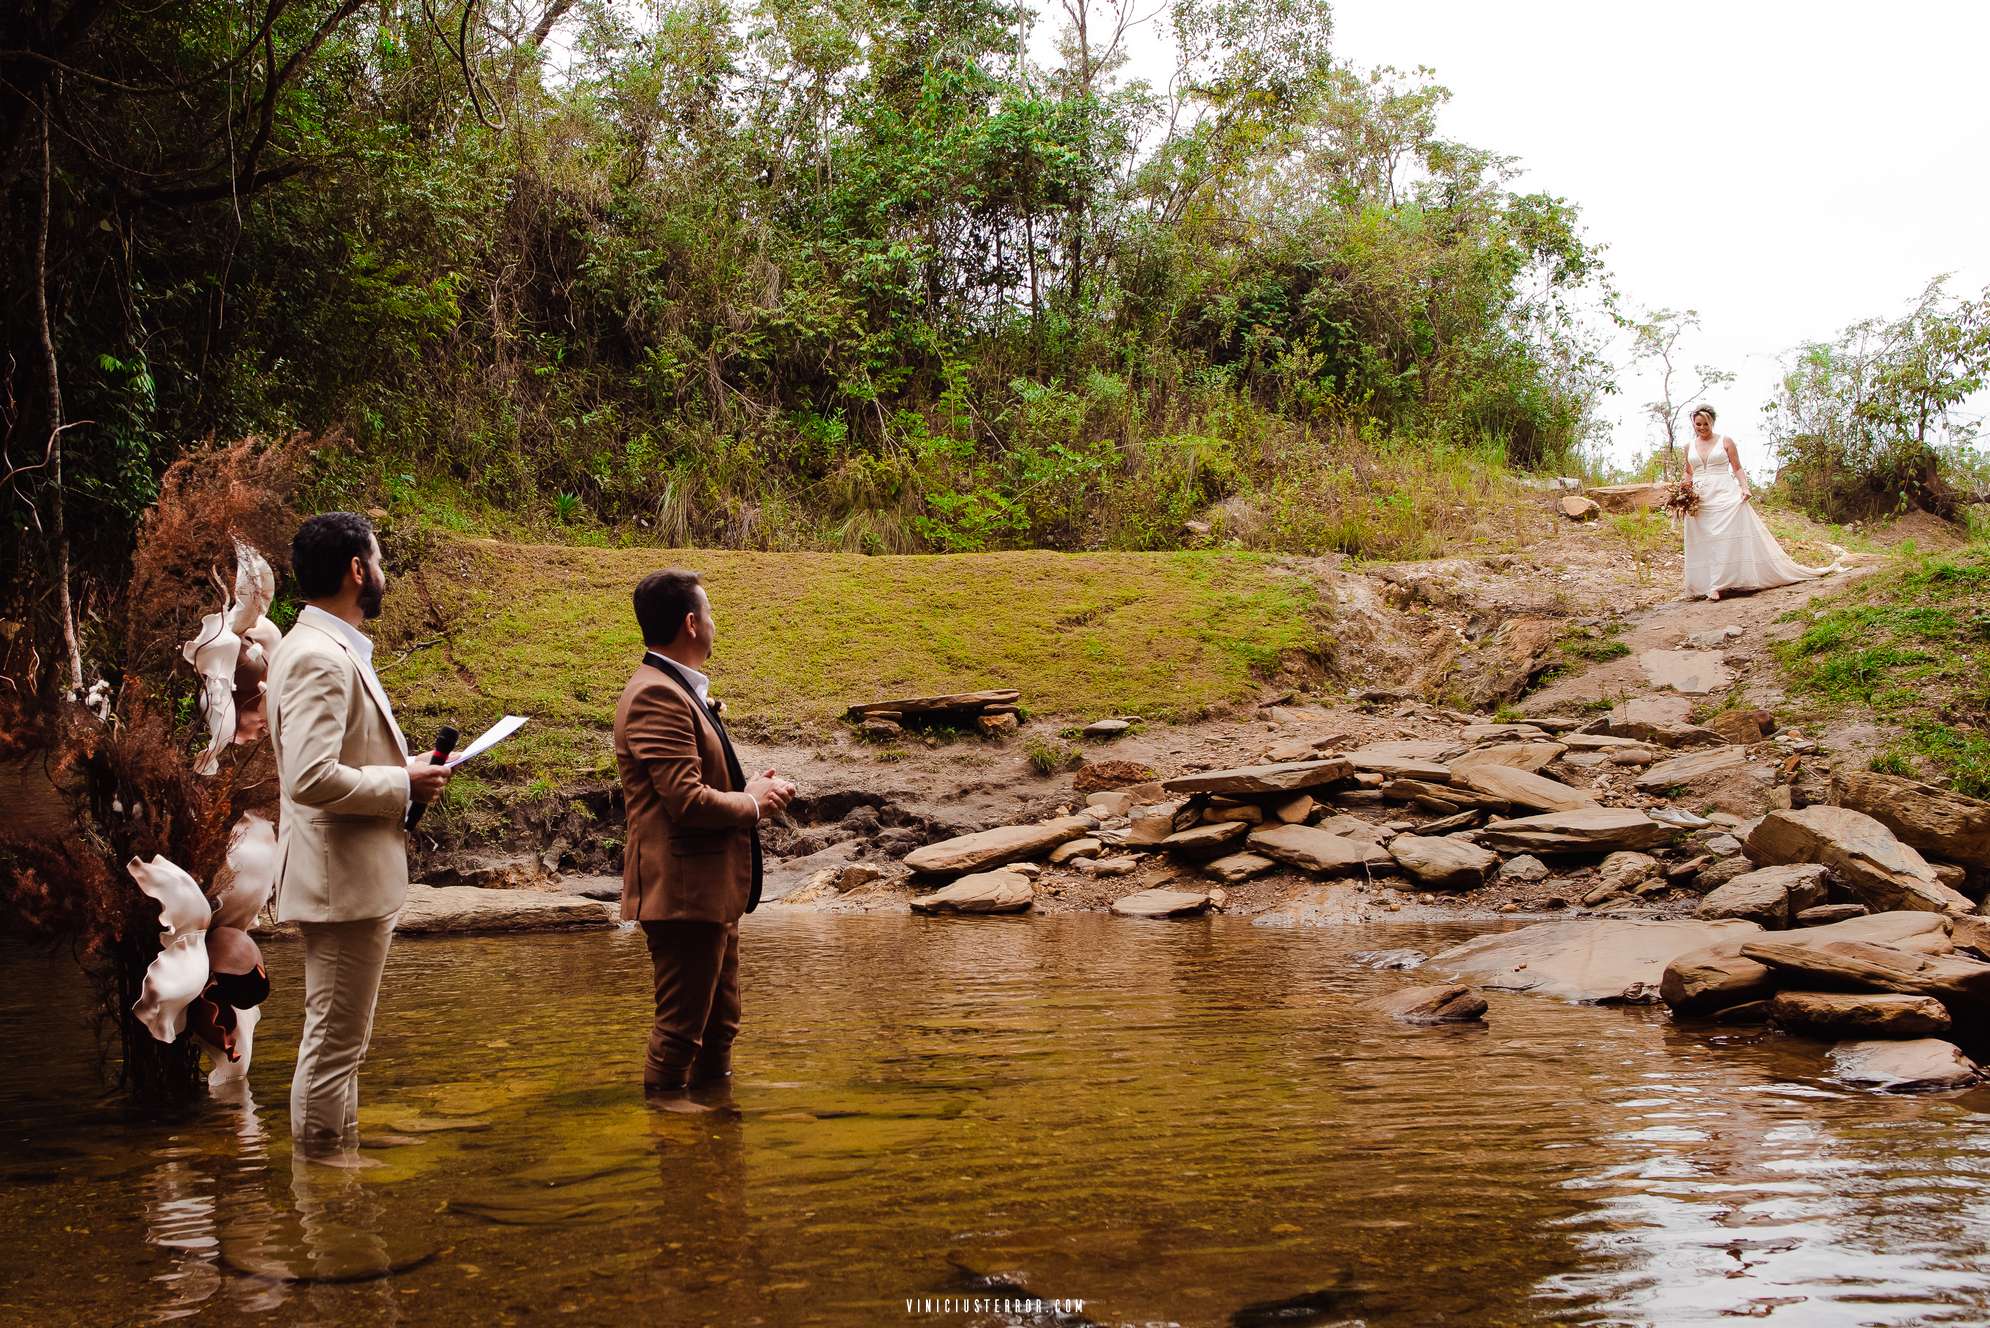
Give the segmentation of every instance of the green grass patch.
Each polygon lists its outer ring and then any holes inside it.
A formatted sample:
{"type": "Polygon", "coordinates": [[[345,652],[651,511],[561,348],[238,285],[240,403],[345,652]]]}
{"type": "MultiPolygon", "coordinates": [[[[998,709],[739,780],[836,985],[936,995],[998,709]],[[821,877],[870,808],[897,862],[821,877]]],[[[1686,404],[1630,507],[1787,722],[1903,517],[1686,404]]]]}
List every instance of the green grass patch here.
{"type": "Polygon", "coordinates": [[[616,699],[642,651],[629,596],[642,575],[677,564],[703,572],[715,609],[714,694],[727,700],[733,725],[747,734],[803,736],[833,729],[850,703],[913,695],[1016,686],[1035,715],[1079,719],[1135,712],[1153,720],[1182,721],[1257,695],[1263,680],[1291,665],[1315,666],[1325,658],[1330,597],[1319,581],[1275,557],[1235,552],[1072,554],[1045,552],[879,557],[846,554],[595,548],[438,540],[419,551],[419,567],[397,575],[380,628],[381,675],[414,742],[448,721],[469,736],[504,712],[532,715],[533,723],[487,758],[481,777],[510,784],[613,776],[609,732],[616,699]]]}
{"type": "Polygon", "coordinates": [[[1832,600],[1816,602],[1786,619],[1804,624],[1801,634],[1777,648],[1793,692],[1835,709],[1860,707],[1901,726],[1903,735],[1875,759],[1875,769],[1943,778],[1968,796],[1990,796],[1990,545],[1980,544],[1944,556],[1907,556],[1832,600]]]}

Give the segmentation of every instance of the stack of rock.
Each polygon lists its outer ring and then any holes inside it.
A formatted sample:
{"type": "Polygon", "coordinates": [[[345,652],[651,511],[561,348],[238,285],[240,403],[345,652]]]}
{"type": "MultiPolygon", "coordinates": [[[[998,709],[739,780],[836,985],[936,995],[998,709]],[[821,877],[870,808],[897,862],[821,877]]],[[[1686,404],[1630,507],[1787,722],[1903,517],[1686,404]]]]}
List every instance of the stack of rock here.
{"type": "Polygon", "coordinates": [[[1019,690],[993,690],[980,692],[896,699],[850,706],[846,716],[866,737],[884,741],[899,736],[908,727],[948,726],[962,728],[974,727],[987,735],[1015,731],[1020,724],[1019,690]]]}

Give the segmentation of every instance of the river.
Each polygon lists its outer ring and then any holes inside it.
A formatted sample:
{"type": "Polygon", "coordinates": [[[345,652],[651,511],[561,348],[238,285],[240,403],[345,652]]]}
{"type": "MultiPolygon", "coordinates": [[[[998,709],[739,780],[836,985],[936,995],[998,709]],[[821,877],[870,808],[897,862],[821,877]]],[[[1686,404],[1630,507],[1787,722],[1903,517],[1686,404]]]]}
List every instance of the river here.
{"type": "Polygon", "coordinates": [[[745,1022],[731,1107],[696,1115],[647,1109],[637,1088],[649,981],[640,935],[618,931],[401,942],[393,949],[363,1088],[363,1131],[396,1139],[364,1173],[291,1165],[285,1103],[297,1029],[299,951],[280,941],[267,948],[276,989],[258,1034],[252,1101],[208,1103],[195,1118],[163,1126],[126,1122],[94,1083],[83,986],[66,960],[0,952],[0,1030],[12,1066],[0,1088],[0,1322],[28,1324],[243,1323],[936,1324],[1717,1324],[1751,1316],[1802,1326],[1990,1322],[1990,1093],[1916,1100],[1820,1087],[1816,1048],[1748,1031],[1717,1045],[1649,1009],[1593,1008],[1494,993],[1486,1027],[1411,1029],[1375,1016],[1362,1001],[1412,980],[1350,962],[1362,949],[1441,946],[1476,930],[1463,924],[1273,931],[1228,918],[1146,924],[1098,916],[946,920],[774,914],[746,921],[745,1022]]]}

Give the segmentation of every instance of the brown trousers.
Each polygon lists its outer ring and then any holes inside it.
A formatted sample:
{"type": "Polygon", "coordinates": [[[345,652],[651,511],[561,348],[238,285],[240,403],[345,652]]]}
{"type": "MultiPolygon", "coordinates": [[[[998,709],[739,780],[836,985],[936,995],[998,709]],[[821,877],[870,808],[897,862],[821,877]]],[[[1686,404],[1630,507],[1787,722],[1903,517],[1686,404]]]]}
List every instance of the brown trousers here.
{"type": "Polygon", "coordinates": [[[641,922],[654,972],[655,1016],[648,1044],[644,1075],[645,1087],[675,1087],[689,1078],[694,1081],[722,1076],[729,1071],[731,1047],[740,1026],[741,1008],[738,979],[738,924],[674,920],[641,922]]]}

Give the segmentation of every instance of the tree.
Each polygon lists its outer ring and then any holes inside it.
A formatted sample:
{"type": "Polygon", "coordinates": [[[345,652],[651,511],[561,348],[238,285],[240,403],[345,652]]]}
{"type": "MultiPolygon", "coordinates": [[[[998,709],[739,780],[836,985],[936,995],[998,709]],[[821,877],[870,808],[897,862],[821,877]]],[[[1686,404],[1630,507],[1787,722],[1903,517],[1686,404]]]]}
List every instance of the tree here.
{"type": "Polygon", "coordinates": [[[1643,320],[1619,320],[1633,335],[1632,364],[1656,364],[1659,374],[1659,396],[1645,405],[1647,419],[1657,426],[1664,443],[1664,478],[1669,481],[1679,479],[1683,472],[1680,464],[1678,434],[1684,411],[1702,402],[1708,390],[1734,382],[1736,375],[1707,364],[1694,364],[1689,372],[1682,366],[1681,340],[1700,327],[1699,315],[1693,310],[1680,311],[1661,309],[1648,314],[1643,320]]]}
{"type": "Polygon", "coordinates": [[[1960,500],[1954,477],[1979,472],[1985,461],[1977,446],[1983,419],[1968,407],[1990,379],[1990,288],[1974,299],[1949,296],[1946,277],[1937,277],[1898,320],[1866,319],[1849,325],[1834,340],[1800,345],[1785,358],[1777,395],[1765,408],[1767,427],[1783,465],[1782,479],[1807,507],[1828,517],[1863,516],[1918,507],[1946,517],[1955,517],[1960,500]]]}

